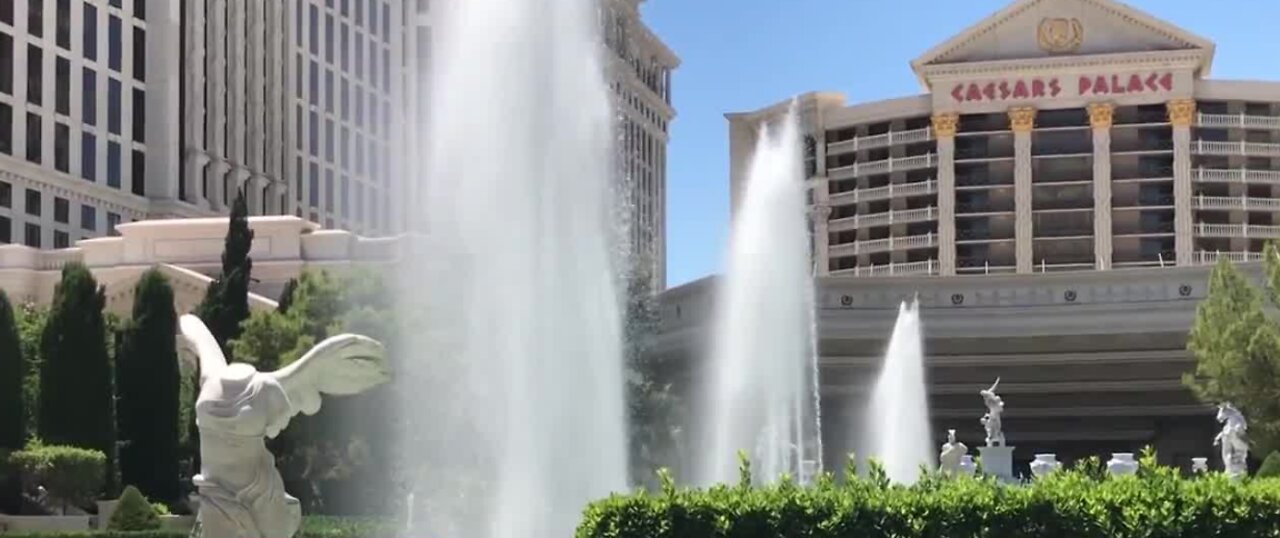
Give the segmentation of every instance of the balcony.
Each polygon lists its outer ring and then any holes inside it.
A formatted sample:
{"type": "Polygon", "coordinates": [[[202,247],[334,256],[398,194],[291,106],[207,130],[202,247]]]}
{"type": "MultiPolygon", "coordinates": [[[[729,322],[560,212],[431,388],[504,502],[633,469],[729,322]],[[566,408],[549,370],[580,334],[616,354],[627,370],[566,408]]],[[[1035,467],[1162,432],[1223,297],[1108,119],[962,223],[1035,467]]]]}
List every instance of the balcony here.
{"type": "Polygon", "coordinates": [[[1280,226],[1268,225],[1233,224],[1222,224],[1196,223],[1195,234],[1202,237],[1247,238],[1271,239],[1280,238],[1280,226]]]}
{"type": "Polygon", "coordinates": [[[923,208],[906,210],[890,210],[886,212],[848,217],[830,221],[827,229],[834,232],[845,231],[867,227],[902,223],[906,224],[937,219],[937,212],[935,207],[931,206],[923,208]]]}
{"type": "Polygon", "coordinates": [[[930,259],[924,261],[904,263],[894,263],[878,265],[863,266],[833,271],[829,273],[834,276],[884,276],[907,275],[934,275],[938,273],[939,268],[937,260],[930,259]]]}
{"type": "Polygon", "coordinates": [[[1014,186],[1014,178],[1012,174],[1007,174],[1001,177],[991,174],[986,174],[978,175],[972,175],[956,176],[956,188],[968,188],[994,186],[1014,186]]]}
{"type": "Polygon", "coordinates": [[[896,171],[908,171],[936,166],[937,162],[936,156],[932,153],[906,157],[895,157],[879,161],[864,163],[856,163],[852,165],[829,169],[828,176],[832,180],[850,179],[870,175],[890,173],[896,171]]]}
{"type": "Polygon", "coordinates": [[[929,233],[923,235],[896,237],[839,244],[830,246],[828,255],[832,257],[841,257],[911,249],[936,247],[938,243],[936,234],[929,233]]]}
{"type": "Polygon", "coordinates": [[[1225,259],[1236,263],[1261,261],[1263,254],[1259,252],[1239,252],[1197,251],[1193,257],[1193,263],[1203,265],[1215,264],[1220,259],[1225,259]]]}
{"type": "Polygon", "coordinates": [[[960,202],[956,204],[956,214],[961,215],[986,214],[1003,213],[1011,213],[1016,210],[1014,201],[1010,199],[999,199],[995,200],[977,201],[960,202]]]}
{"type": "Polygon", "coordinates": [[[1193,180],[1199,182],[1241,182],[1247,184],[1280,184],[1280,171],[1239,169],[1221,170],[1199,168],[1192,171],[1193,180]]]}
{"type": "Polygon", "coordinates": [[[1253,198],[1241,196],[1237,197],[1205,196],[1201,195],[1193,198],[1193,206],[1197,209],[1240,210],[1273,211],[1280,211],[1280,199],[1268,198],[1253,198]]]}
{"type": "Polygon", "coordinates": [[[875,149],[893,145],[925,142],[933,139],[931,127],[897,132],[892,132],[876,135],[861,137],[827,144],[827,155],[833,155],[868,149],[875,149]]]}
{"type": "Polygon", "coordinates": [[[1004,261],[981,258],[959,258],[957,261],[957,274],[987,274],[1010,273],[1016,272],[1016,264],[1011,260],[1004,261]]]}
{"type": "Polygon", "coordinates": [[[831,204],[842,205],[863,202],[869,202],[900,197],[937,194],[937,185],[935,180],[930,179],[922,182],[899,184],[892,184],[882,187],[863,189],[857,189],[831,194],[830,198],[831,204]]]}
{"type": "Polygon", "coordinates": [[[1214,114],[1198,113],[1197,118],[1197,125],[1204,127],[1270,129],[1280,129],[1280,117],[1266,116],[1254,116],[1243,114],[1214,114]]]}
{"type": "Polygon", "coordinates": [[[1235,142],[1195,140],[1191,145],[1191,151],[1198,154],[1217,155],[1229,155],[1275,157],[1280,157],[1280,144],[1241,141],[1235,142]]]}

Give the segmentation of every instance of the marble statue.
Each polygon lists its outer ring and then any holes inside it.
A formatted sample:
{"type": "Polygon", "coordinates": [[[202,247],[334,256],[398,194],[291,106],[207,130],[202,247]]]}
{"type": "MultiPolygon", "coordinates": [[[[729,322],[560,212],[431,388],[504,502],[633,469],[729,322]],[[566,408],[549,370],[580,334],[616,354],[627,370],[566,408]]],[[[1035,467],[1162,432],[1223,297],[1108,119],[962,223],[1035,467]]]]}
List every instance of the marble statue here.
{"type": "Polygon", "coordinates": [[[986,431],[986,446],[1005,446],[1005,439],[1002,430],[1001,416],[1004,409],[1004,402],[995,392],[1001,379],[998,378],[990,388],[979,392],[983,399],[988,412],[980,420],[986,431]]]}
{"type": "Polygon", "coordinates": [[[1223,428],[1214,440],[1214,445],[1222,447],[1222,458],[1225,472],[1229,477],[1236,478],[1247,475],[1247,460],[1249,448],[1246,436],[1247,430],[1247,423],[1242,413],[1229,403],[1222,403],[1218,405],[1217,421],[1223,424],[1223,428]]]}
{"type": "Polygon", "coordinates": [[[339,335],[322,341],[298,360],[274,372],[258,372],[253,366],[241,363],[228,364],[218,344],[203,322],[193,315],[183,315],[179,321],[178,352],[195,356],[200,370],[200,385],[195,411],[200,437],[201,470],[193,479],[199,497],[198,526],[204,538],[286,538],[294,535],[302,522],[299,500],[287,494],[271,453],[267,450],[264,439],[277,436],[297,413],[315,414],[320,408],[322,394],[354,395],[390,380],[381,343],[359,335],[339,335]]]}
{"type": "Polygon", "coordinates": [[[962,463],[968,450],[967,446],[962,443],[957,441],[954,429],[948,429],[948,441],[943,445],[939,458],[940,463],[939,467],[943,474],[948,476],[952,476],[963,473],[962,463]]]}

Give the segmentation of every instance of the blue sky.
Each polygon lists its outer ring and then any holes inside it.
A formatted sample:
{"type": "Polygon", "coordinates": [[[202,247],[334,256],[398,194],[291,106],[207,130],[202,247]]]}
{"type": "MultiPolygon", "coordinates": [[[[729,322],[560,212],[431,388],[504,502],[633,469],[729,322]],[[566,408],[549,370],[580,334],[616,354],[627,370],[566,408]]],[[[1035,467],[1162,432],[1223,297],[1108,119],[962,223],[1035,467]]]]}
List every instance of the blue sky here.
{"type": "MultiPolygon", "coordinates": [[[[842,91],[851,103],[920,93],[921,89],[909,68],[910,59],[1006,5],[1012,0],[647,0],[643,8],[646,21],[684,61],[674,76],[674,103],[679,116],[672,126],[668,171],[668,286],[674,286],[720,271],[728,232],[728,150],[726,112],[753,110],[810,90],[842,91]]],[[[1218,43],[1212,76],[1218,78],[1280,80],[1280,0],[1131,0],[1126,3],[1218,43]]]]}

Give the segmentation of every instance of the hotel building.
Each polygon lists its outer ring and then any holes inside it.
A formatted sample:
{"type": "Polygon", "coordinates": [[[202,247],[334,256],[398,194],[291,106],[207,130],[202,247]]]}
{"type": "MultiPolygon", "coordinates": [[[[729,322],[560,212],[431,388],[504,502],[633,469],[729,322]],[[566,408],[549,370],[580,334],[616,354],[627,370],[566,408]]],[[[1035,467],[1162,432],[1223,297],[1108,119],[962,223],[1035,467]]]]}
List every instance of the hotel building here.
{"type": "MultiPolygon", "coordinates": [[[[982,444],[980,390],[999,377],[1007,409],[1005,430],[1023,466],[1034,452],[1055,452],[1065,460],[1156,446],[1165,460],[1187,467],[1191,456],[1213,456],[1213,409],[1196,401],[1179,379],[1194,364],[1184,345],[1198,299],[1204,297],[1209,267],[1219,256],[1246,263],[1258,260],[1265,240],[1280,238],[1280,83],[1211,79],[1214,43],[1113,0],[1018,0],[918,57],[910,64],[925,93],[877,102],[847,104],[839,93],[809,93],[798,98],[805,139],[804,173],[811,192],[812,249],[817,275],[821,365],[828,461],[843,461],[842,450],[859,448],[859,412],[877,371],[899,302],[919,292],[926,340],[930,406],[938,442],[953,427],[970,447],[982,444]]],[[[664,295],[665,331],[660,353],[677,360],[696,360],[713,300],[710,279],[673,289],[664,295]]],[[[729,116],[732,208],[738,205],[759,126],[784,116],[790,102],[729,116]]]]}

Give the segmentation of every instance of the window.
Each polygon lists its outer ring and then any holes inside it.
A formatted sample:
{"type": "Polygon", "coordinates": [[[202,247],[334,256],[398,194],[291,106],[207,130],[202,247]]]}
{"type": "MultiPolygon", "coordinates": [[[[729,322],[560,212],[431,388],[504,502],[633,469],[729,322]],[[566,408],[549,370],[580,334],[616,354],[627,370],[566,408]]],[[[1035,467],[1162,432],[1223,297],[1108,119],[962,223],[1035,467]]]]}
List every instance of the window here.
{"type": "Polygon", "coordinates": [[[121,123],[122,85],[119,79],[108,77],[108,129],[111,134],[121,135],[121,123]]]}
{"type": "Polygon", "coordinates": [[[335,156],[335,138],[334,125],[332,120],[326,118],[325,123],[325,155],[330,160],[334,160],[335,156]]]}
{"type": "Polygon", "coordinates": [[[355,102],[355,119],[354,121],[356,125],[362,128],[364,127],[364,116],[365,100],[363,96],[363,92],[357,87],[355,102]]]}
{"type": "Polygon", "coordinates": [[[118,71],[122,71],[122,24],[120,19],[112,14],[109,18],[108,33],[108,65],[111,70],[118,71]]]}
{"type": "Polygon", "coordinates": [[[58,122],[55,126],[54,154],[55,160],[55,168],[59,171],[65,173],[69,173],[69,160],[70,128],[66,125],[58,122]]]}
{"type": "Polygon", "coordinates": [[[354,192],[354,214],[353,218],[356,220],[362,220],[364,212],[363,209],[364,188],[362,184],[356,181],[354,192]]]}
{"type": "Polygon", "coordinates": [[[83,71],[82,88],[82,121],[87,125],[96,125],[96,90],[97,86],[96,81],[96,72],[86,67],[83,71]]]}
{"type": "MultiPolygon", "coordinates": [[[[132,62],[133,78],[140,82],[145,82],[146,78],[146,57],[145,30],[138,27],[133,27],[133,38],[132,51],[133,55],[132,62]]],[[[143,3],[141,0],[135,0],[135,5],[143,3]]]]}
{"type": "Polygon", "coordinates": [[[120,215],[109,212],[107,214],[107,222],[108,234],[112,236],[118,236],[119,234],[116,228],[120,224],[121,220],[120,215]]]}
{"type": "Polygon", "coordinates": [[[30,104],[38,106],[42,104],[42,50],[34,45],[28,45],[28,57],[27,74],[28,78],[27,83],[28,101],[30,104]]]}
{"type": "Polygon", "coordinates": [[[14,56],[13,37],[6,33],[0,33],[0,92],[10,95],[13,95],[14,63],[14,56]]]}
{"type": "Polygon", "coordinates": [[[344,76],[341,81],[341,92],[338,106],[342,120],[346,122],[349,118],[350,105],[349,104],[349,91],[350,87],[349,82],[344,76]]]}
{"type": "Polygon", "coordinates": [[[320,137],[319,133],[320,127],[319,116],[315,111],[311,111],[309,115],[310,116],[309,131],[309,139],[310,152],[312,156],[319,156],[319,149],[320,137]]]}
{"type": "Polygon", "coordinates": [[[345,126],[340,126],[340,138],[339,155],[341,158],[342,165],[344,169],[349,170],[350,168],[350,160],[348,156],[349,140],[349,132],[345,126]]]}
{"type": "Polygon", "coordinates": [[[110,6],[117,8],[123,8],[123,0],[110,0],[110,6]]]}
{"type": "Polygon", "coordinates": [[[391,78],[390,75],[391,70],[390,67],[390,53],[389,49],[383,49],[382,74],[382,87],[383,91],[389,91],[391,78]]]}
{"type": "Polygon", "coordinates": [[[97,227],[96,222],[96,208],[86,205],[81,206],[80,226],[83,230],[92,231],[96,231],[97,227]]]}
{"type": "Polygon", "coordinates": [[[43,37],[43,0],[37,1],[28,1],[28,33],[33,36],[39,37],[43,37]]]}
{"type": "Polygon", "coordinates": [[[14,25],[14,4],[15,0],[0,0],[0,21],[12,26],[14,25]]]}
{"type": "Polygon", "coordinates": [[[313,4],[309,6],[309,50],[312,55],[319,55],[319,7],[313,4]]]}
{"type": "Polygon", "coordinates": [[[140,20],[145,20],[146,16],[146,12],[145,7],[147,0],[135,0],[133,3],[134,11],[134,17],[140,20]]]}
{"type": "Polygon", "coordinates": [[[38,164],[42,163],[42,124],[40,115],[28,112],[26,120],[26,157],[28,161],[38,164]]]}
{"type": "Polygon", "coordinates": [[[294,24],[295,45],[300,49],[303,45],[303,17],[302,4],[295,0],[294,5],[294,13],[295,17],[294,24]]]}
{"type": "Polygon", "coordinates": [[[54,218],[56,222],[64,224],[69,224],[69,200],[59,197],[55,197],[54,210],[54,218]]]}
{"type": "Polygon", "coordinates": [[[357,28],[362,28],[364,24],[364,16],[363,1],[356,3],[356,8],[354,11],[354,22],[357,28]]]}
{"type": "Polygon", "coordinates": [[[69,247],[69,236],[66,231],[54,230],[54,249],[64,249],[69,247]]]}
{"type": "Polygon", "coordinates": [[[4,103],[0,103],[0,152],[8,155],[12,155],[12,141],[13,123],[12,110],[9,104],[4,103]]]}
{"type": "MultiPolygon", "coordinates": [[[[9,218],[0,216],[0,244],[6,244],[11,243],[12,237],[11,222],[9,218]]],[[[11,10],[12,4],[8,4],[11,10]]]]}
{"type": "Polygon", "coordinates": [[[146,196],[145,165],[145,154],[138,150],[133,150],[131,158],[132,162],[131,171],[131,187],[133,195],[142,196],[146,196]]]}
{"type": "Polygon", "coordinates": [[[340,193],[344,203],[343,211],[338,215],[341,217],[349,217],[350,209],[349,207],[351,198],[351,187],[349,178],[344,175],[340,179],[340,193]]]}
{"type": "Polygon", "coordinates": [[[330,64],[335,63],[334,44],[335,40],[334,21],[332,15],[326,15],[325,22],[325,62],[330,64]]]}
{"type": "Polygon", "coordinates": [[[57,114],[70,115],[70,62],[67,58],[57,57],[55,68],[56,79],[55,84],[55,110],[57,114]]]}
{"type": "Polygon", "coordinates": [[[28,222],[25,226],[25,230],[24,245],[35,248],[41,248],[41,230],[39,226],[28,222]]]}
{"type": "Polygon", "coordinates": [[[363,79],[364,49],[364,39],[357,35],[355,41],[354,75],[355,79],[363,79]]]}
{"type": "Polygon", "coordinates": [[[83,178],[91,182],[96,181],[96,136],[91,132],[86,131],[82,133],[82,144],[81,161],[82,167],[81,174],[83,178]]]}
{"type": "Polygon", "coordinates": [[[391,30],[391,14],[390,5],[386,3],[382,3],[382,23],[383,25],[382,34],[384,41],[390,42],[391,30]]]}
{"type": "Polygon", "coordinates": [[[25,189],[25,213],[29,215],[38,217],[42,215],[42,196],[40,191],[29,189],[25,189]]]}
{"type": "Polygon", "coordinates": [[[2,181],[0,181],[0,207],[11,208],[12,204],[12,187],[10,183],[2,181]]]}
{"type": "Polygon", "coordinates": [[[334,84],[334,73],[332,69],[327,69],[325,75],[325,109],[329,114],[334,112],[335,91],[334,84]]]}
{"type": "Polygon", "coordinates": [[[317,163],[314,162],[310,163],[309,176],[309,193],[308,197],[309,205],[314,208],[319,206],[319,194],[320,190],[319,181],[319,168],[317,163]]]}
{"type": "Polygon", "coordinates": [[[71,49],[70,37],[71,35],[71,0],[57,0],[56,7],[56,41],[58,46],[67,50],[71,49]]]}
{"type": "Polygon", "coordinates": [[[308,75],[309,79],[309,102],[315,104],[319,104],[320,102],[319,84],[320,76],[320,71],[317,62],[311,61],[308,75]]]}
{"type": "Polygon", "coordinates": [[[304,132],[303,125],[303,120],[304,116],[300,104],[297,108],[295,118],[295,146],[298,151],[303,151],[303,139],[304,141],[303,132],[304,132]]]}
{"type": "Polygon", "coordinates": [[[145,143],[146,106],[145,99],[145,92],[141,89],[135,88],[132,92],[133,96],[132,111],[132,138],[134,142],[140,143],[145,143]]]}
{"type": "Polygon", "coordinates": [[[340,47],[339,52],[341,67],[344,71],[348,69],[350,52],[349,54],[349,27],[343,24],[340,28],[340,39],[339,43],[340,47]]]}
{"type": "Polygon", "coordinates": [[[350,0],[341,0],[340,5],[340,13],[342,17],[347,17],[349,14],[350,0]]]}
{"type": "Polygon", "coordinates": [[[108,141],[107,166],[107,185],[118,189],[121,187],[121,149],[119,143],[114,141],[108,141]]]}
{"type": "Polygon", "coordinates": [[[98,18],[96,6],[88,2],[83,4],[83,41],[84,55],[86,59],[96,61],[97,59],[97,38],[98,18]]]}
{"type": "Polygon", "coordinates": [[[335,203],[334,190],[334,174],[332,170],[328,169],[325,176],[325,211],[333,211],[335,203]]]}
{"type": "Polygon", "coordinates": [[[357,137],[357,141],[355,144],[355,171],[357,175],[362,175],[365,170],[365,146],[362,138],[357,137]]]}

